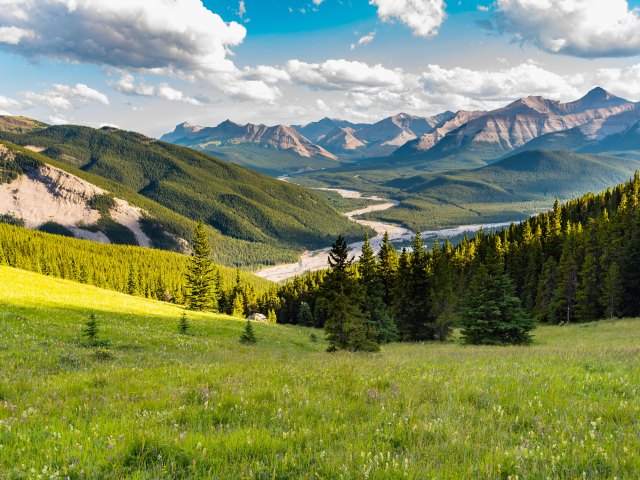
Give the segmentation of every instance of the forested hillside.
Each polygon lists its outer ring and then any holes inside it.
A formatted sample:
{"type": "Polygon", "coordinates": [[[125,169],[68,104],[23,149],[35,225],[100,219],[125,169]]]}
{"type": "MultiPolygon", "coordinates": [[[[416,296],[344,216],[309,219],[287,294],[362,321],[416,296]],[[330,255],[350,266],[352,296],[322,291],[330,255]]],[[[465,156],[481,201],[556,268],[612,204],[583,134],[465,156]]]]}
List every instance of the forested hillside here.
{"type": "MultiPolygon", "coordinates": [[[[147,298],[182,304],[185,300],[185,284],[189,261],[189,256],[159,250],[119,245],[108,245],[30,230],[20,227],[0,223],[0,264],[31,271],[147,298]]],[[[232,303],[234,295],[241,291],[247,303],[246,307],[248,312],[256,295],[268,290],[272,283],[252,275],[219,265],[216,268],[216,292],[223,298],[230,298],[232,303]]],[[[221,311],[227,307],[223,300],[221,311]]]]}
{"type": "MultiPolygon", "coordinates": [[[[416,235],[411,251],[404,250],[399,256],[386,244],[375,259],[369,254],[351,267],[352,275],[360,281],[361,291],[352,298],[365,313],[374,301],[378,320],[390,316],[400,339],[409,340],[445,339],[452,327],[460,324],[473,304],[491,306],[494,299],[483,296],[498,283],[504,291],[497,293],[505,302],[516,303],[525,313],[541,322],[556,323],[584,322],[606,317],[633,316],[640,314],[640,177],[637,173],[631,181],[596,195],[592,193],[561,205],[557,202],[552,211],[538,215],[498,233],[478,233],[474,239],[464,239],[458,246],[436,244],[429,250],[425,249],[420,235],[416,235]],[[366,283],[373,268],[377,284],[366,283]]],[[[274,308],[281,322],[324,325],[326,318],[322,307],[325,272],[296,279],[264,295],[261,308],[274,308]],[[307,304],[313,316],[300,312],[307,309],[307,304]]],[[[384,329],[374,323],[371,328],[384,329]]]]}
{"type": "MultiPolygon", "coordinates": [[[[295,258],[296,254],[304,249],[324,246],[339,233],[345,233],[352,238],[363,233],[364,229],[343,217],[321,198],[303,188],[273,179],[265,175],[223,162],[203,153],[161,142],[133,133],[107,128],[97,130],[85,127],[59,126],[22,133],[0,132],[0,138],[24,146],[29,145],[42,150],[42,155],[24,152],[47,163],[47,157],[57,160],[56,165],[82,176],[79,171],[92,175],[90,181],[128,199],[136,197],[134,203],[148,211],[160,224],[159,226],[180,237],[187,238],[193,227],[192,221],[202,219],[215,231],[231,239],[229,251],[234,255],[220,255],[228,248],[223,242],[218,249],[219,261],[244,264],[269,263],[295,258]],[[148,202],[140,202],[141,195],[148,202]]],[[[211,240],[221,240],[220,236],[211,240]]]]}

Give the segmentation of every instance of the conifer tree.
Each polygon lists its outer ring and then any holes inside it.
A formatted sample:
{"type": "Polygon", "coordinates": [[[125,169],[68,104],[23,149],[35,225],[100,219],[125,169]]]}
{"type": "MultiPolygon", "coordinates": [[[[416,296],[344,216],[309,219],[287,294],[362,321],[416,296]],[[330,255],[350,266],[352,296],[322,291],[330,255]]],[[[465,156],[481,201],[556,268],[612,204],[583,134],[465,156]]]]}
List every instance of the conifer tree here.
{"type": "Polygon", "coordinates": [[[378,264],[377,266],[378,274],[383,286],[383,300],[387,306],[391,306],[392,302],[392,296],[397,268],[398,268],[398,255],[396,249],[390,242],[388,232],[385,230],[381,247],[378,256],[378,264]]]}
{"type": "Polygon", "coordinates": [[[430,297],[431,313],[431,317],[435,319],[433,338],[440,341],[445,341],[450,335],[453,326],[457,304],[457,297],[455,289],[456,280],[446,250],[441,252],[437,239],[431,253],[433,268],[432,280],[429,293],[430,297]]]}
{"type": "Polygon", "coordinates": [[[269,309],[267,315],[267,319],[268,323],[272,324],[276,324],[277,322],[277,317],[276,313],[274,309],[269,309]]]}
{"type": "Polygon", "coordinates": [[[203,222],[199,222],[196,226],[192,248],[193,251],[187,274],[186,295],[187,306],[192,310],[205,311],[217,311],[217,299],[215,295],[214,282],[214,267],[211,258],[211,250],[209,245],[205,227],[203,222]]]}
{"type": "Polygon", "coordinates": [[[406,249],[403,247],[398,263],[398,268],[396,272],[392,298],[393,298],[391,309],[398,331],[399,338],[404,341],[411,339],[411,329],[412,313],[411,308],[412,298],[410,290],[410,272],[409,256],[406,249]]]}
{"type": "Polygon", "coordinates": [[[128,281],[127,279],[126,293],[130,295],[139,295],[138,282],[138,278],[135,272],[133,267],[129,269],[128,281]]]}
{"type": "Polygon", "coordinates": [[[600,318],[601,290],[598,275],[598,266],[595,258],[590,252],[585,256],[579,278],[576,293],[576,320],[581,321],[592,321],[600,318]]]}
{"type": "Polygon", "coordinates": [[[436,335],[435,319],[431,315],[432,311],[429,297],[430,289],[428,257],[423,244],[421,232],[417,231],[412,244],[412,251],[410,255],[409,294],[412,300],[410,303],[410,313],[411,317],[409,323],[408,340],[428,340],[435,339],[436,335]]]}
{"type": "Polygon", "coordinates": [[[557,271],[557,284],[554,298],[552,302],[551,315],[551,320],[555,323],[572,322],[575,318],[576,295],[578,280],[578,248],[576,239],[569,224],[567,235],[562,249],[562,253],[557,271]]]}
{"type": "Polygon", "coordinates": [[[557,263],[551,255],[544,264],[539,280],[537,288],[535,307],[534,311],[536,318],[539,322],[552,322],[552,303],[556,295],[557,269],[557,263]]]}
{"type": "Polygon", "coordinates": [[[83,335],[87,340],[88,344],[91,346],[97,346],[99,342],[98,343],[99,326],[97,318],[95,314],[91,313],[87,321],[84,325],[83,330],[83,335]]]}
{"type": "Polygon", "coordinates": [[[309,327],[314,326],[314,321],[312,312],[310,307],[308,303],[303,301],[300,305],[297,316],[297,324],[302,326],[309,327]]]}
{"type": "Polygon", "coordinates": [[[190,326],[187,315],[185,311],[183,311],[179,321],[178,328],[179,333],[185,335],[187,334],[190,328],[190,326]]]}
{"type": "Polygon", "coordinates": [[[602,301],[605,312],[608,318],[612,319],[619,316],[621,312],[621,308],[624,292],[624,288],[619,266],[614,262],[608,268],[603,284],[603,290],[602,301]]]}
{"type": "Polygon", "coordinates": [[[240,342],[246,345],[251,345],[257,343],[257,338],[252,324],[250,320],[247,320],[245,327],[240,337],[240,342]]]}
{"type": "Polygon", "coordinates": [[[245,308],[244,301],[242,293],[236,294],[233,302],[231,315],[238,318],[245,318],[245,308]]]}
{"type": "Polygon", "coordinates": [[[528,344],[532,340],[530,331],[536,326],[530,316],[523,310],[519,299],[515,294],[515,287],[512,280],[507,275],[496,251],[490,250],[485,262],[478,264],[465,298],[461,312],[462,335],[465,343],[476,344],[501,345],[512,344],[528,344]]]}
{"type": "Polygon", "coordinates": [[[329,269],[319,293],[319,308],[324,310],[325,322],[325,330],[329,344],[329,351],[344,349],[352,351],[364,350],[369,351],[375,351],[379,349],[379,345],[367,337],[367,328],[365,318],[361,310],[362,298],[362,293],[359,283],[354,277],[351,267],[352,260],[348,259],[348,249],[347,244],[343,237],[339,235],[329,254],[329,269]]]}
{"type": "Polygon", "coordinates": [[[391,317],[388,312],[387,306],[384,301],[384,286],[378,272],[376,257],[373,249],[370,244],[368,235],[365,235],[365,239],[359,261],[357,265],[360,278],[360,282],[363,292],[363,297],[362,310],[367,322],[367,335],[368,339],[376,343],[387,343],[397,339],[397,329],[391,317]]]}

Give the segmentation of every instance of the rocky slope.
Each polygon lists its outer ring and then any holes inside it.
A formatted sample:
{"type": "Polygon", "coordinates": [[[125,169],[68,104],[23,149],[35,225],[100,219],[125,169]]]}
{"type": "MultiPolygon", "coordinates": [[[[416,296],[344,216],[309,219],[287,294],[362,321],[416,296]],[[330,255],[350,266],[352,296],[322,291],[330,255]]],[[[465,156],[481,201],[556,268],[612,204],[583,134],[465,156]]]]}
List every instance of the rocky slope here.
{"type": "Polygon", "coordinates": [[[488,160],[496,159],[519,148],[542,135],[569,130],[596,121],[603,121],[615,115],[634,110],[635,104],[626,100],[619,98],[600,88],[595,88],[582,98],[574,102],[564,103],[535,96],[531,96],[515,101],[507,106],[475,117],[440,138],[426,138],[406,146],[397,152],[398,154],[419,156],[423,154],[425,159],[440,159],[452,156],[488,160]]]}
{"type": "Polygon", "coordinates": [[[185,123],[178,125],[174,131],[161,137],[161,140],[184,146],[196,147],[200,149],[205,149],[209,146],[216,147],[247,144],[268,148],[280,151],[286,151],[307,158],[316,156],[335,159],[334,155],[323,148],[314,144],[293,128],[282,125],[271,126],[251,124],[241,125],[227,120],[214,127],[202,127],[185,123]]]}

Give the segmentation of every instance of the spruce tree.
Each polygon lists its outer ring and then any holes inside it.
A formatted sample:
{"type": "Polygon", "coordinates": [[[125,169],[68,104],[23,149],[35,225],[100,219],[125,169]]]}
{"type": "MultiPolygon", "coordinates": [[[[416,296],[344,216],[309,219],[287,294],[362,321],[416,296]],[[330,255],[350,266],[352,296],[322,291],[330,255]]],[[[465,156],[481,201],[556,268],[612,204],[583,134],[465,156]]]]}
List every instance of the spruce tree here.
{"type": "Polygon", "coordinates": [[[267,319],[268,323],[273,324],[277,324],[277,317],[276,313],[274,309],[269,309],[267,315],[267,319]]]}
{"type": "Polygon", "coordinates": [[[257,343],[257,338],[252,324],[250,320],[247,320],[245,327],[240,337],[240,342],[246,345],[251,345],[257,343]]]}
{"type": "Polygon", "coordinates": [[[417,231],[412,244],[412,251],[410,255],[409,293],[411,300],[409,304],[410,313],[411,317],[409,323],[408,340],[431,340],[436,338],[436,331],[435,320],[432,316],[432,310],[429,297],[430,287],[430,277],[428,257],[423,244],[421,232],[417,231]]]}
{"type": "Polygon", "coordinates": [[[575,320],[576,293],[578,284],[578,273],[579,269],[578,248],[576,234],[571,232],[571,227],[568,225],[568,232],[563,245],[562,252],[558,268],[557,279],[557,285],[551,309],[551,320],[555,323],[570,323],[575,320]]]}
{"type": "Polygon", "coordinates": [[[576,292],[576,320],[581,321],[592,321],[600,318],[601,314],[600,310],[601,300],[601,289],[598,274],[599,272],[596,260],[592,254],[588,253],[585,257],[583,263],[579,276],[576,292]]]}
{"type": "Polygon", "coordinates": [[[383,286],[383,299],[386,305],[390,307],[392,303],[392,298],[396,273],[398,266],[398,255],[396,249],[390,242],[388,232],[385,230],[381,247],[378,256],[378,264],[377,266],[378,274],[383,286]]]}
{"type": "Polygon", "coordinates": [[[217,311],[217,299],[215,295],[214,280],[214,267],[211,257],[211,250],[209,245],[205,227],[203,222],[199,222],[196,227],[192,247],[193,251],[188,269],[186,288],[186,299],[187,305],[191,310],[206,311],[217,311]]]}
{"type": "Polygon", "coordinates": [[[231,315],[238,318],[245,318],[245,306],[243,296],[240,292],[235,297],[232,307],[231,315]]]}
{"type": "Polygon", "coordinates": [[[387,306],[384,301],[384,286],[378,272],[376,257],[373,249],[370,244],[368,235],[366,235],[358,265],[359,280],[363,291],[362,309],[367,321],[367,335],[368,339],[376,343],[387,343],[397,339],[397,329],[391,317],[388,312],[387,306]]]}
{"type": "Polygon", "coordinates": [[[179,333],[185,335],[187,334],[190,328],[190,326],[187,315],[185,311],[183,311],[179,321],[178,328],[179,333]]]}
{"type": "Polygon", "coordinates": [[[540,322],[550,322],[553,320],[552,303],[556,295],[557,269],[557,263],[551,255],[544,264],[537,287],[534,312],[536,319],[540,322]]]}
{"type": "Polygon", "coordinates": [[[126,289],[126,293],[130,295],[139,295],[138,282],[138,278],[135,272],[133,266],[129,271],[126,289]]]}
{"type": "Polygon", "coordinates": [[[329,269],[319,293],[318,305],[320,309],[324,311],[325,323],[325,330],[329,344],[329,351],[344,349],[352,351],[364,350],[369,351],[378,351],[379,345],[367,337],[367,329],[366,320],[361,310],[362,298],[362,293],[359,283],[355,278],[351,266],[352,261],[348,257],[348,247],[343,237],[339,235],[329,254],[329,269]]]}
{"type": "Polygon", "coordinates": [[[435,340],[444,341],[450,336],[454,321],[457,304],[457,296],[455,287],[456,281],[455,274],[453,270],[446,251],[441,251],[437,241],[436,241],[432,249],[432,262],[433,266],[432,281],[429,294],[430,295],[431,317],[435,319],[433,335],[435,340]]]}
{"type": "Polygon", "coordinates": [[[413,300],[409,289],[410,281],[410,270],[409,257],[405,248],[403,247],[398,263],[393,289],[391,311],[397,327],[398,333],[400,339],[406,341],[411,339],[411,324],[412,318],[411,306],[413,300]]]}
{"type": "Polygon", "coordinates": [[[97,318],[95,314],[91,313],[87,321],[84,325],[83,330],[83,335],[87,340],[88,344],[91,346],[97,346],[99,342],[98,343],[99,326],[97,318]]]}
{"type": "Polygon", "coordinates": [[[620,316],[624,292],[624,288],[619,266],[614,262],[609,266],[603,283],[602,302],[605,313],[609,319],[620,316]]]}
{"type": "Polygon", "coordinates": [[[462,336],[465,343],[491,345],[528,344],[532,340],[530,332],[536,325],[528,314],[522,309],[520,300],[515,293],[515,286],[513,282],[505,272],[498,253],[492,249],[487,256],[485,262],[478,264],[462,306],[461,313],[462,336]]]}
{"type": "Polygon", "coordinates": [[[309,327],[314,327],[314,320],[312,312],[310,307],[308,303],[303,301],[300,305],[296,319],[297,320],[297,324],[302,326],[309,327]]]}

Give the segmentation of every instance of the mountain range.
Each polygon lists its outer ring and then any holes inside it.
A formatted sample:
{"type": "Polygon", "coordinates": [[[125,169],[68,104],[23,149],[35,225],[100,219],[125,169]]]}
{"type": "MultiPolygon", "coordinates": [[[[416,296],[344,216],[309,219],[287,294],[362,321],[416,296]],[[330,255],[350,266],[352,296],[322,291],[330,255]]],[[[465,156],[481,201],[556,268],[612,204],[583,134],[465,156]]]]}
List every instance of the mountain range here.
{"type": "Polygon", "coordinates": [[[251,124],[239,125],[227,120],[216,127],[203,127],[182,123],[172,132],[163,136],[162,140],[214,153],[228,160],[273,174],[279,174],[322,169],[334,169],[359,162],[382,161],[394,163],[421,163],[431,170],[480,167],[520,150],[561,148],[588,153],[635,149],[635,136],[625,133],[640,120],[639,105],[614,95],[597,86],[578,100],[565,103],[538,96],[528,96],[493,111],[447,111],[429,118],[401,113],[370,124],[327,118],[304,125],[279,125],[271,127],[251,124]]]}

